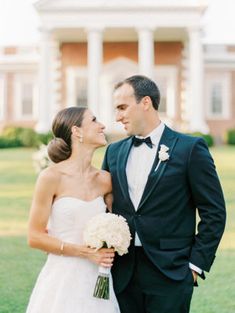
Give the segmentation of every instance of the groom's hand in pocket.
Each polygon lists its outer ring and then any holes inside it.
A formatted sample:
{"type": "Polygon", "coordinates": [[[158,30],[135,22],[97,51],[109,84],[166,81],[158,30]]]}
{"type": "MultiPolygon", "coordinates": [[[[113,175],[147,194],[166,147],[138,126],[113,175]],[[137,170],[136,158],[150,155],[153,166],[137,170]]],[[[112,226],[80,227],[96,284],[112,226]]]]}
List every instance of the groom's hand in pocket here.
{"type": "Polygon", "coordinates": [[[198,273],[196,271],[192,270],[193,280],[194,278],[194,283],[198,282],[197,281],[198,273]]]}

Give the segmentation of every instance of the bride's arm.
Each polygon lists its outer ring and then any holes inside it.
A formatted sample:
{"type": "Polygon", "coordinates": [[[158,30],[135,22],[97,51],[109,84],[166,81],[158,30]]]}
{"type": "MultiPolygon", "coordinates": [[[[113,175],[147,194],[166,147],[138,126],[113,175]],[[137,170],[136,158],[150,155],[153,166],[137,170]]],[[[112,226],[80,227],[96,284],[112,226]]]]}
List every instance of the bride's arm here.
{"type": "Polygon", "coordinates": [[[112,192],[112,181],[111,174],[108,172],[104,170],[101,170],[100,173],[99,181],[99,185],[102,186],[103,189],[104,199],[106,206],[109,212],[112,212],[113,195],[112,192]]]}
{"type": "Polygon", "coordinates": [[[106,204],[107,208],[109,212],[112,212],[113,195],[112,193],[109,193],[104,196],[104,200],[106,204]]]}
{"type": "Polygon", "coordinates": [[[51,210],[52,205],[54,196],[55,196],[59,178],[57,173],[50,168],[48,168],[41,172],[37,180],[32,202],[29,216],[28,233],[28,243],[30,247],[39,249],[48,252],[57,254],[61,254],[61,248],[63,248],[59,240],[48,235],[46,229],[51,210]]]}
{"type": "Polygon", "coordinates": [[[56,194],[56,190],[60,179],[59,174],[50,168],[48,168],[39,175],[36,185],[29,216],[28,237],[28,243],[30,247],[42,250],[49,253],[68,256],[75,256],[87,258],[93,262],[107,266],[111,265],[114,254],[113,249],[101,249],[97,251],[94,249],[65,242],[51,236],[46,231],[47,225],[51,211],[53,200],[56,194]]]}

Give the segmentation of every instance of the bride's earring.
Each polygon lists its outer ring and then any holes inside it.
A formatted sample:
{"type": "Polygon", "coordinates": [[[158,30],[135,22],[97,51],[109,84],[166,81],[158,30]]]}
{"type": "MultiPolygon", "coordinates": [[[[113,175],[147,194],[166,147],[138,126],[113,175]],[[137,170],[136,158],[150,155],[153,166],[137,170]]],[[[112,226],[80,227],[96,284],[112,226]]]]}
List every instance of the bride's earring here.
{"type": "Polygon", "coordinates": [[[83,136],[80,136],[79,138],[79,142],[82,143],[83,143],[83,136]]]}

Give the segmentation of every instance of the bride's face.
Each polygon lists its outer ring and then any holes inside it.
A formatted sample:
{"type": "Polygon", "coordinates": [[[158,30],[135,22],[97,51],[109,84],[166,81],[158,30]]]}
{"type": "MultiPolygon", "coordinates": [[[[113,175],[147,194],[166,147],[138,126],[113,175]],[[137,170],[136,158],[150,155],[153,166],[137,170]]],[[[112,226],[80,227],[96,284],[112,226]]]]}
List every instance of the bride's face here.
{"type": "Polygon", "coordinates": [[[96,146],[94,147],[98,147],[105,146],[107,143],[104,133],[105,126],[97,120],[93,113],[92,113],[89,109],[85,111],[82,123],[81,130],[83,138],[83,143],[86,144],[90,144],[96,146]]]}

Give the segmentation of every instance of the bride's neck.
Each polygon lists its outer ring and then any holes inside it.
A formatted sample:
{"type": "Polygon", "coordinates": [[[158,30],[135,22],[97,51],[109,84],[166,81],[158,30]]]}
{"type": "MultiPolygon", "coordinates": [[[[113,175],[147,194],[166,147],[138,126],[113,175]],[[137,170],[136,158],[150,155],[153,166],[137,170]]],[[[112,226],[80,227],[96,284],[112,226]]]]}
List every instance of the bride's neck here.
{"type": "Polygon", "coordinates": [[[68,160],[68,164],[70,169],[76,171],[76,172],[85,173],[90,171],[92,167],[91,163],[94,152],[94,149],[89,149],[85,147],[80,147],[79,149],[73,150],[73,151],[69,159],[68,160]]]}

